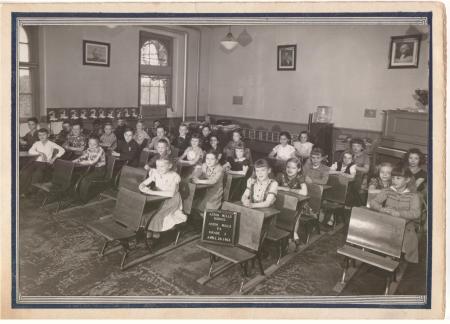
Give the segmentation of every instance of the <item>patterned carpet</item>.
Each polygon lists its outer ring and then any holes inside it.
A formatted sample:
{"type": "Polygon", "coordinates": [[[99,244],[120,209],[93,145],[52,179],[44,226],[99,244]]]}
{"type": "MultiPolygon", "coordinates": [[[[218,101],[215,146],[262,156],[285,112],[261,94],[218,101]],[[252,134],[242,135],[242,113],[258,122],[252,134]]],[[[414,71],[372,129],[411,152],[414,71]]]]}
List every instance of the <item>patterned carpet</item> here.
{"type": "MultiPolygon", "coordinates": [[[[39,208],[39,198],[21,200],[19,211],[19,275],[19,291],[22,296],[147,296],[204,295],[229,295],[238,292],[241,278],[237,268],[231,269],[204,285],[197,284],[197,279],[208,273],[209,265],[209,255],[197,248],[195,240],[168,253],[121,272],[119,267],[121,255],[117,252],[101,258],[98,253],[103,243],[101,238],[86,228],[85,224],[111,213],[115,202],[111,200],[104,200],[93,205],[75,209],[55,215],[44,209],[39,208]]],[[[251,291],[250,295],[333,295],[332,289],[341,276],[342,270],[342,260],[336,253],[336,248],[343,244],[345,237],[343,230],[333,235],[326,235],[279,269],[251,291]]],[[[384,285],[384,275],[371,268],[363,268],[355,276],[343,293],[352,295],[379,293],[384,285]]],[[[425,290],[424,278],[425,270],[424,261],[421,265],[409,267],[397,293],[408,294],[423,294],[425,290]]],[[[262,261],[265,269],[275,262],[274,257],[270,255],[262,261]]],[[[173,232],[166,237],[167,241],[173,240],[173,232]]],[[[253,269],[250,274],[257,275],[257,270],[253,269]]],[[[145,248],[135,253],[145,253],[145,248]]]]}

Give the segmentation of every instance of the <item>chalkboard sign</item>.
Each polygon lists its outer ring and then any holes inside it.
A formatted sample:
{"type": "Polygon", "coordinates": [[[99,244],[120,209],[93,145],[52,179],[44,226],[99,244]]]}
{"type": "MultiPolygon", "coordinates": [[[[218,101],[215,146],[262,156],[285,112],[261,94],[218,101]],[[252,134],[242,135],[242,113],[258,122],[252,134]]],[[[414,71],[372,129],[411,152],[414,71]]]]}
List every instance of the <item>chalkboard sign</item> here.
{"type": "Polygon", "coordinates": [[[239,217],[240,213],[235,211],[219,210],[207,210],[204,215],[202,234],[201,240],[205,242],[217,244],[222,245],[234,246],[236,244],[236,240],[238,231],[239,217]]]}

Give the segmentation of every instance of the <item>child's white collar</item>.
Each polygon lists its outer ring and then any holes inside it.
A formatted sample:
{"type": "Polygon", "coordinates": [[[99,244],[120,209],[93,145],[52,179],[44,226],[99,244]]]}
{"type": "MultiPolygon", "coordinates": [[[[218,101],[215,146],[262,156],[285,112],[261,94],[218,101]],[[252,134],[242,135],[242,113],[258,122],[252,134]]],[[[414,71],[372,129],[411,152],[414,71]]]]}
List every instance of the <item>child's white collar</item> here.
{"type": "Polygon", "coordinates": [[[402,193],[401,194],[405,193],[409,193],[410,191],[407,187],[401,192],[397,190],[394,186],[389,187],[394,191],[398,193],[402,193]]]}

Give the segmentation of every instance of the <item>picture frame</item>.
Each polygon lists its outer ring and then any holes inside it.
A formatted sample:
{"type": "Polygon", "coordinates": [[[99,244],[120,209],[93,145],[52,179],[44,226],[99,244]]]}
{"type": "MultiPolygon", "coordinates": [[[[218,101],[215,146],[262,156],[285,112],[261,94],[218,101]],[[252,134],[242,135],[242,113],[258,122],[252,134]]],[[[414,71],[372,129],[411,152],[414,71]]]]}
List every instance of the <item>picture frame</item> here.
{"type": "Polygon", "coordinates": [[[296,69],[297,44],[293,45],[281,45],[277,46],[277,70],[280,71],[295,71],[296,69]]]}
{"type": "Polygon", "coordinates": [[[99,66],[108,67],[110,66],[110,43],[99,42],[95,41],[83,40],[83,65],[99,66]]]}
{"type": "Polygon", "coordinates": [[[418,68],[420,47],[421,35],[408,35],[406,36],[395,36],[391,37],[389,56],[389,69],[402,68],[418,68]]]}

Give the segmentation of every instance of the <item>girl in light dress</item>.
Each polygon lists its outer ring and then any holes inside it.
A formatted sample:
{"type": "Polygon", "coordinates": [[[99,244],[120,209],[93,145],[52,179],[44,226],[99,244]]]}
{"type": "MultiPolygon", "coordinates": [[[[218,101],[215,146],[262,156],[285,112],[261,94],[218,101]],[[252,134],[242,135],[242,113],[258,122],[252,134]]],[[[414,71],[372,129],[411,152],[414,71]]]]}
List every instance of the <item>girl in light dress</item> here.
{"type": "Polygon", "coordinates": [[[296,156],[295,155],[295,151],[296,152],[295,148],[291,145],[290,146],[291,137],[290,133],[286,132],[282,132],[281,131],[279,140],[280,142],[281,143],[276,146],[275,146],[269,155],[270,158],[275,158],[279,160],[286,161],[291,158],[296,156]]]}
{"type": "Polygon", "coordinates": [[[156,213],[148,215],[141,224],[147,229],[147,244],[151,247],[160,236],[160,232],[168,231],[178,224],[186,222],[187,218],[182,211],[182,200],[179,191],[179,185],[181,178],[176,172],[171,170],[172,166],[171,161],[166,158],[161,158],[156,161],[156,168],[150,168],[148,178],[139,185],[139,189],[143,194],[155,195],[170,198],[163,201],[156,213]]]}
{"type": "Polygon", "coordinates": [[[298,137],[298,141],[294,141],[293,145],[296,151],[296,156],[301,159],[304,164],[307,159],[308,159],[311,153],[313,147],[313,143],[309,142],[309,138],[308,133],[307,131],[301,131],[298,137]]]}

